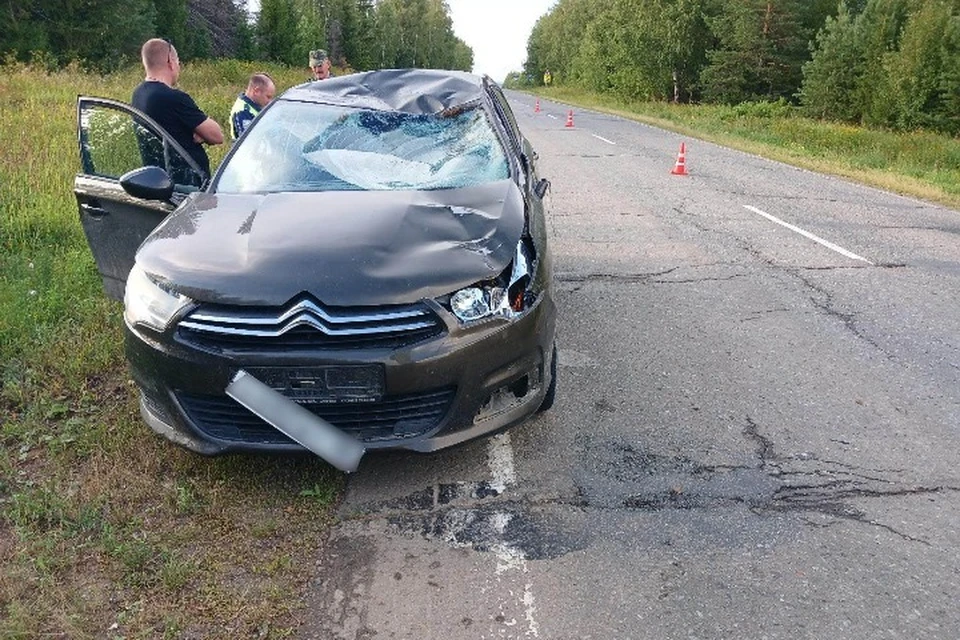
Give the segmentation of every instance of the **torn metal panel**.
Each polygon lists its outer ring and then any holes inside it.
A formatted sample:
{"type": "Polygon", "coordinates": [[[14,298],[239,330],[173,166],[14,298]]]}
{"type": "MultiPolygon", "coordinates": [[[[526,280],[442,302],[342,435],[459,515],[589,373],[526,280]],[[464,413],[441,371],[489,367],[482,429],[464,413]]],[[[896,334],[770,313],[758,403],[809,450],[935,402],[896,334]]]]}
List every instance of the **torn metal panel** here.
{"type": "Polygon", "coordinates": [[[447,109],[480,100],[483,94],[481,77],[463,72],[417,69],[394,69],[352,74],[300,85],[285,92],[279,99],[343,105],[361,108],[398,111],[414,114],[435,114],[447,109]]]}

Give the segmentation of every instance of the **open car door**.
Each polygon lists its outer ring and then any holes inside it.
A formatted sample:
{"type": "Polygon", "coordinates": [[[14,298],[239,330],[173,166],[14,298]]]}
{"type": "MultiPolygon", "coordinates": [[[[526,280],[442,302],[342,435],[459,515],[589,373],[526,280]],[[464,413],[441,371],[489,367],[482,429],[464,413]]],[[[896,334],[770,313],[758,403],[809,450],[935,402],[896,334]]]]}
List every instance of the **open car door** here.
{"type": "Polygon", "coordinates": [[[74,187],[82,227],[102,278],[106,295],[117,300],[123,300],[126,279],[134,263],[134,256],[141,243],[186,196],[204,185],[208,177],[178,143],[146,115],[130,106],[118,101],[80,96],[78,100],[78,137],[82,172],[76,176],[74,187]],[[170,202],[149,201],[134,197],[124,191],[120,179],[125,173],[146,166],[155,166],[165,169],[175,184],[175,190],[170,202]]]}

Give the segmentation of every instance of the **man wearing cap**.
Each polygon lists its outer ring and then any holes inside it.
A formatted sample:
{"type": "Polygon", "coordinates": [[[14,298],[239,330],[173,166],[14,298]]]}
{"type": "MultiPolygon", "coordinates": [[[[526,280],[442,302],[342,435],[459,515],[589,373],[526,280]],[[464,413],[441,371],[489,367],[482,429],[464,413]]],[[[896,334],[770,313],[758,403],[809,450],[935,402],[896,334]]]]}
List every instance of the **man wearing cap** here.
{"type": "Polygon", "coordinates": [[[232,108],[230,116],[230,129],[232,139],[236,140],[259,113],[273,98],[275,94],[275,84],[267,73],[255,73],[250,78],[245,92],[240,94],[232,108]]]}
{"type": "Polygon", "coordinates": [[[312,80],[323,80],[330,77],[330,68],[331,64],[328,56],[325,50],[321,49],[317,49],[309,52],[309,65],[312,71],[312,80]]]}

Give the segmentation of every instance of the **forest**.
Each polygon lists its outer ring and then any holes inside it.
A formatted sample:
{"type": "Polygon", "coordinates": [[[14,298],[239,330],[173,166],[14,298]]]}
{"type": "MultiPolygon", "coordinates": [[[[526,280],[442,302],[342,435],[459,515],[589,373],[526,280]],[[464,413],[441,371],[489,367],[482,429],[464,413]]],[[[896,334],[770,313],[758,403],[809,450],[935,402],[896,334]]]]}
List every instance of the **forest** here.
{"type": "MultiPolygon", "coordinates": [[[[623,100],[704,104],[777,103],[794,106],[811,117],[896,130],[925,129],[953,135],[960,134],[960,0],[559,0],[535,25],[528,40],[526,63],[506,80],[509,87],[542,85],[545,71],[551,70],[552,82],[623,100]]],[[[136,61],[139,45],[150,36],[165,37],[175,44],[183,59],[220,58],[270,61],[305,67],[308,50],[325,47],[341,72],[397,67],[472,69],[473,50],[454,34],[448,4],[443,0],[262,0],[257,14],[248,14],[245,0],[0,0],[5,18],[0,41],[0,55],[50,69],[78,60],[85,69],[106,72],[136,61]]]]}
{"type": "Polygon", "coordinates": [[[925,128],[955,135],[960,133],[960,0],[797,0],[561,0],[536,23],[528,42],[528,56],[522,73],[511,74],[508,85],[542,85],[544,72],[550,69],[553,84],[568,85],[629,100],[732,105],[765,101],[798,105],[807,116],[902,130],[925,128]]]}
{"type": "Polygon", "coordinates": [[[53,69],[78,60],[84,68],[107,73],[137,60],[141,43],[152,36],[170,39],[184,60],[203,58],[233,58],[243,60],[264,60],[305,67],[310,49],[325,48],[341,72],[379,68],[418,67],[470,70],[473,65],[473,51],[454,35],[448,5],[442,0],[261,0],[259,12],[249,15],[245,0],[0,0],[4,24],[0,34],[0,55],[53,69]]]}

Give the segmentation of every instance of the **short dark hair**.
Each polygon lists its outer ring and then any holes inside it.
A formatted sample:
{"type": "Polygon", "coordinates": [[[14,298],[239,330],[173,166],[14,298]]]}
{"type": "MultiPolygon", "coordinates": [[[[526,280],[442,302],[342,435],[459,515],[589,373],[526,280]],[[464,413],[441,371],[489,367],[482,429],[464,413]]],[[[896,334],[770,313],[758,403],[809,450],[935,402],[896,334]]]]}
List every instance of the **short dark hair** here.
{"type": "Polygon", "coordinates": [[[251,90],[255,88],[266,89],[273,80],[267,73],[259,72],[252,75],[249,80],[247,89],[251,90]]]}

